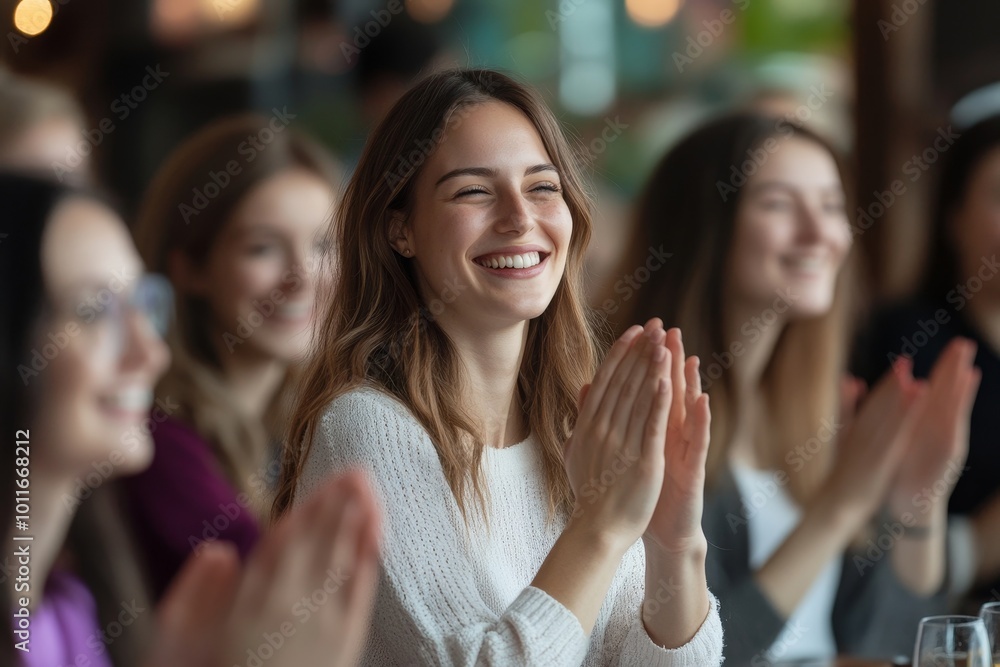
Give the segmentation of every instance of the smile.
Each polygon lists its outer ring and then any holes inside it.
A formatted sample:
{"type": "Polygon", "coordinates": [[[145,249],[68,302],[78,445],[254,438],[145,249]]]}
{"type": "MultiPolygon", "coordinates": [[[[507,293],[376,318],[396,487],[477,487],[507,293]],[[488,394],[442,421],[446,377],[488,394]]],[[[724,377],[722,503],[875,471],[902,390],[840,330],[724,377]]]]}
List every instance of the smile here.
{"type": "Polygon", "coordinates": [[[529,269],[542,263],[547,254],[534,251],[521,254],[486,255],[473,260],[478,264],[486,268],[499,269],[529,269]]]}

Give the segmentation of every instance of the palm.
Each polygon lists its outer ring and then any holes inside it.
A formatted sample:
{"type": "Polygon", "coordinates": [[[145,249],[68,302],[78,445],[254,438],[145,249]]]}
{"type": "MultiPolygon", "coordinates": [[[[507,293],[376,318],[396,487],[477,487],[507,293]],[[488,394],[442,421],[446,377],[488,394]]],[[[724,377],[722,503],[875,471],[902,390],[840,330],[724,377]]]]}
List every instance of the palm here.
{"type": "Polygon", "coordinates": [[[710,415],[707,396],[701,392],[697,358],[685,359],[679,333],[673,330],[666,340],[675,361],[673,377],[673,399],[664,446],[665,470],[663,486],[644,538],[668,554],[684,551],[703,542],[704,538],[701,525],[705,477],[705,460],[707,452],[710,415]]]}
{"type": "Polygon", "coordinates": [[[911,433],[908,454],[903,460],[898,471],[894,492],[897,503],[905,503],[927,488],[939,487],[942,480],[950,486],[956,479],[968,451],[968,430],[970,411],[978,384],[979,372],[971,365],[975,355],[975,346],[969,342],[958,339],[950,344],[934,366],[911,433]]]}

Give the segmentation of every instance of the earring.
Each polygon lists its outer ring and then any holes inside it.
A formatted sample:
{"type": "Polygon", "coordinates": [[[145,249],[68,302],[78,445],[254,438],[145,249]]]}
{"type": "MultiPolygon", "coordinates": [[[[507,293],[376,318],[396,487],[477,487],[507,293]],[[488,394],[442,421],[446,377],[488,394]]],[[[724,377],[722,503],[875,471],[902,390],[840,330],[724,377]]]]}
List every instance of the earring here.
{"type": "Polygon", "coordinates": [[[411,255],[411,251],[408,247],[403,249],[402,254],[407,257],[409,257],[411,255]]]}

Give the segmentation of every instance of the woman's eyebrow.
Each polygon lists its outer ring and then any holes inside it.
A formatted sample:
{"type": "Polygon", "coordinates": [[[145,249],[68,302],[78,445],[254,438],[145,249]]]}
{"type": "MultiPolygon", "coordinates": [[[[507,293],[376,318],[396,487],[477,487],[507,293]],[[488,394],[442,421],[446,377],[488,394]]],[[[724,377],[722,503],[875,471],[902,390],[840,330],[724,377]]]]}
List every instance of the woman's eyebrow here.
{"type": "MultiPolygon", "coordinates": [[[[496,169],[487,167],[466,167],[452,170],[443,175],[435,184],[435,187],[452,178],[463,176],[497,177],[498,172],[496,169]]],[[[526,176],[545,171],[551,171],[559,173],[557,168],[550,163],[542,163],[527,168],[524,175],[526,176]]]]}

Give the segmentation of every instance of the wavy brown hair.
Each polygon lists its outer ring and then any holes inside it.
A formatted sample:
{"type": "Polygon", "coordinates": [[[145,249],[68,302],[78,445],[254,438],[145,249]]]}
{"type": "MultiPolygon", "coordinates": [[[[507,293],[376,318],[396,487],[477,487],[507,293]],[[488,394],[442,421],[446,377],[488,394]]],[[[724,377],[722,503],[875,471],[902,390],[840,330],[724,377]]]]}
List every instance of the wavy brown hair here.
{"type": "Polygon", "coordinates": [[[573,496],[563,465],[562,449],[576,419],[578,391],[593,377],[598,353],[589,312],[584,304],[582,275],[585,249],[591,233],[590,203],[576,159],[551,112],[533,91],[502,73],[480,69],[452,69],[429,76],[403,96],[370,136],[330,229],[338,270],[326,313],[321,321],[314,356],[308,365],[285,445],[280,483],[272,510],[275,518],[289,509],[320,418],[334,398],[356,387],[372,386],[400,400],[428,432],[457,503],[467,520],[470,498],[482,509],[487,501],[479,469],[485,445],[478,428],[463,407],[463,371],[454,346],[422,302],[412,264],[390,247],[390,227],[394,217],[407,217],[413,201],[413,183],[427,157],[451,122],[459,123],[471,106],[495,100],[516,108],[534,125],[561,179],[573,226],[564,276],[544,314],[530,321],[517,386],[517,400],[523,405],[530,430],[540,440],[551,513],[568,508],[573,496]]]}
{"type": "MultiPolygon", "coordinates": [[[[172,153],[156,175],[143,200],[135,232],[137,246],[148,270],[169,275],[169,255],[178,250],[197,268],[206,261],[218,237],[247,193],[265,180],[293,168],[302,168],[318,176],[336,190],[340,183],[340,169],[331,157],[318,143],[288,127],[272,132],[272,140],[259,150],[247,141],[269,126],[270,119],[255,113],[221,119],[193,135],[172,153]],[[194,192],[209,192],[212,181],[209,173],[227,174],[229,179],[203,207],[194,192]],[[240,167],[227,171],[227,165],[234,162],[240,167]]],[[[157,387],[157,394],[180,402],[178,417],[192,425],[213,447],[213,452],[235,488],[251,495],[259,512],[266,515],[268,501],[260,496],[267,490],[265,471],[269,445],[280,438],[281,426],[289,411],[290,393],[298,370],[292,365],[265,415],[248,415],[231,399],[218,354],[210,306],[202,296],[176,291],[176,317],[167,338],[173,362],[157,387]]]]}
{"type": "MultiPolygon", "coordinates": [[[[660,316],[667,327],[681,327],[688,352],[701,358],[705,369],[715,354],[728,352],[732,333],[725,330],[730,305],[726,298],[727,265],[732,249],[738,209],[743,189],[731,186],[734,169],[770,140],[779,142],[791,137],[809,140],[826,150],[835,160],[848,200],[846,169],[833,145],[811,130],[778,118],[752,113],[739,113],[713,120],[687,136],[659,161],[636,205],[633,251],[625,262],[625,274],[641,263],[650,246],[673,254],[637,292],[628,314],[634,322],[660,316]]],[[[816,436],[822,420],[839,414],[839,389],[845,366],[853,309],[855,262],[851,252],[839,274],[833,305],[825,315],[788,322],[782,330],[760,384],[767,411],[752,441],[763,466],[789,471],[788,454],[816,436]]],[[[708,486],[715,484],[728,458],[739,408],[731,369],[706,386],[712,400],[711,444],[706,469],[708,486]]],[[[789,492],[799,501],[807,498],[827,472],[833,449],[825,446],[789,478],[789,492]]]]}

